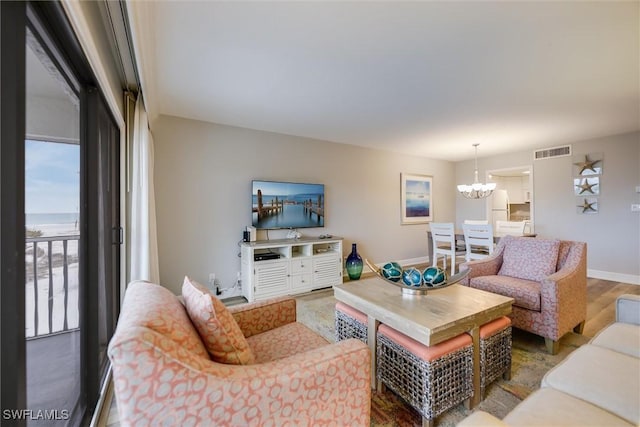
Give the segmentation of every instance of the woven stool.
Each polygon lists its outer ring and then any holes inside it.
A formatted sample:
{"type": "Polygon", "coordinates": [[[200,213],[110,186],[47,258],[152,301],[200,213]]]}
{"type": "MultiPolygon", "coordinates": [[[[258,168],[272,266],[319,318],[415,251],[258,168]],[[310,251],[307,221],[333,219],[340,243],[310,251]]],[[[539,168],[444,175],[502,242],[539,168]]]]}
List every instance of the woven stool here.
{"type": "Polygon", "coordinates": [[[423,416],[423,425],[431,425],[437,416],[473,395],[473,354],[471,337],[465,333],[434,346],[428,347],[381,323],[377,336],[377,379],[417,410],[423,416]]]}
{"type": "Polygon", "coordinates": [[[336,342],[347,339],[354,338],[361,340],[366,344],[368,339],[367,326],[367,315],[357,310],[350,306],[340,302],[337,302],[335,308],[335,340],[336,342]]]}
{"type": "Polygon", "coordinates": [[[502,375],[506,380],[510,379],[511,371],[512,345],[512,341],[511,318],[504,316],[482,326],[479,331],[480,339],[480,360],[481,398],[483,399],[487,385],[499,378],[502,375]]]}

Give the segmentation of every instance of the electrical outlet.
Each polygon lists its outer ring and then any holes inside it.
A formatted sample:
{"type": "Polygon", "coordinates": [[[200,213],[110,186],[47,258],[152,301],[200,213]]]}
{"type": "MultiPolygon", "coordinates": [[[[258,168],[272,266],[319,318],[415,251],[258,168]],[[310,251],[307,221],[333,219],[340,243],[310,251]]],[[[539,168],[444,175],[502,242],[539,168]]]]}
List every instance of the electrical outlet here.
{"type": "Polygon", "coordinates": [[[208,283],[209,283],[212,288],[215,284],[215,280],[216,276],[215,273],[209,273],[208,283]]]}
{"type": "Polygon", "coordinates": [[[640,212],[640,204],[632,204],[631,207],[631,211],[634,212],[640,212]]]}
{"type": "Polygon", "coordinates": [[[640,193],[640,186],[636,186],[635,189],[636,193],[640,193]]]}

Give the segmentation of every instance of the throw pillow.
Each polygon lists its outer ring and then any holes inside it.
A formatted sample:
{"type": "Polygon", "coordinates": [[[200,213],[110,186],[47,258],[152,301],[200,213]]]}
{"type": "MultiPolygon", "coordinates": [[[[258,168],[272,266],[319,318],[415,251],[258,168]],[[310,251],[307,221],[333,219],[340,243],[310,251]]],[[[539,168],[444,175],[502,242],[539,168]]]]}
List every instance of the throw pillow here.
{"type": "Polygon", "coordinates": [[[256,363],[254,355],[238,325],[232,315],[220,300],[210,293],[207,288],[185,276],[182,288],[182,294],[189,315],[213,360],[221,363],[243,365],[256,363]]]}
{"type": "Polygon", "coordinates": [[[542,239],[527,237],[516,237],[509,239],[505,246],[503,254],[503,262],[498,275],[504,275],[532,281],[540,281],[556,271],[560,241],[553,239],[542,239]]]}

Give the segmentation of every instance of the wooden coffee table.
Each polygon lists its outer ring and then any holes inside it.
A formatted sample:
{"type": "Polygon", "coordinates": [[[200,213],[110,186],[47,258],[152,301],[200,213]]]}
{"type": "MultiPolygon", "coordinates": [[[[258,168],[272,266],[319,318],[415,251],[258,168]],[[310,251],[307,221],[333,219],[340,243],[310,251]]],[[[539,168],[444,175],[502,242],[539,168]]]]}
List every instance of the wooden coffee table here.
{"type": "Polygon", "coordinates": [[[503,296],[457,284],[441,289],[429,291],[427,295],[409,295],[402,293],[400,288],[386,282],[382,278],[375,277],[334,286],[334,294],[336,299],[368,315],[368,342],[371,352],[371,388],[377,389],[376,370],[376,332],[379,324],[383,323],[427,346],[432,346],[463,333],[469,333],[473,342],[473,367],[474,377],[473,382],[474,394],[468,405],[471,409],[480,402],[480,347],[479,330],[481,326],[511,312],[513,298],[503,296]]]}

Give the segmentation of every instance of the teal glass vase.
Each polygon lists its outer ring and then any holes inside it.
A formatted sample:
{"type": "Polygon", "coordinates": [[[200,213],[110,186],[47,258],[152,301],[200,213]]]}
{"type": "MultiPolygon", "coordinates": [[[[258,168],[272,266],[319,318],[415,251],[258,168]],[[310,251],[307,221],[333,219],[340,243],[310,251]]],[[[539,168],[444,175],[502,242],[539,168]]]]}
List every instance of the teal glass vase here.
{"type": "Polygon", "coordinates": [[[350,280],[357,280],[360,278],[363,268],[363,261],[361,257],[358,253],[356,243],[352,243],[352,250],[346,260],[346,267],[348,275],[350,280]]]}

